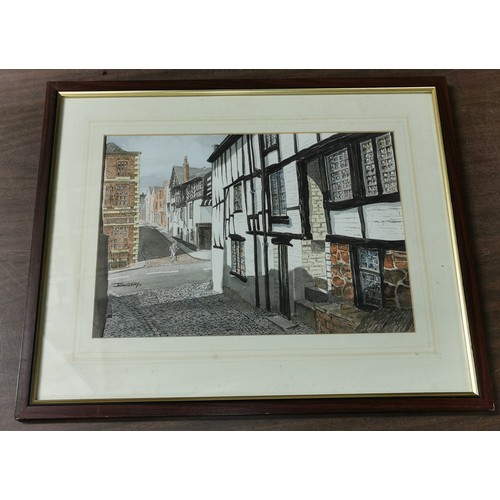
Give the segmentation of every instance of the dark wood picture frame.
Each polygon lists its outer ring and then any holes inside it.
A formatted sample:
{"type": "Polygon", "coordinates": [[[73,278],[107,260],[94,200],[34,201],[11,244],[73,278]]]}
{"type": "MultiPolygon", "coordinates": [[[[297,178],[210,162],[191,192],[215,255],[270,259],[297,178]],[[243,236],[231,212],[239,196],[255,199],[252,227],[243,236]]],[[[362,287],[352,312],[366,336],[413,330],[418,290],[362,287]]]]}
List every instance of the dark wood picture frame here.
{"type": "Polygon", "coordinates": [[[17,420],[85,418],[207,416],[322,414],[356,412],[493,411],[492,389],[489,376],[479,297],[473,276],[471,248],[468,242],[467,223],[463,208],[459,170],[459,159],[457,155],[447,83],[445,78],[422,78],[321,79],[317,80],[300,79],[206,81],[49,82],[47,88],[36,202],[24,334],[20,361],[17,400],[15,414],[17,420]],[[322,88],[387,88],[420,87],[435,87],[441,120],[442,134],[448,169],[448,175],[462,275],[479,391],[479,396],[435,396],[284,398],[211,400],[131,401],[49,404],[33,403],[30,396],[33,382],[33,369],[37,348],[38,313],[41,299],[47,228],[47,217],[51,202],[50,188],[54,138],[56,133],[58,96],[60,92],[85,91],[208,90],[322,88]]]}

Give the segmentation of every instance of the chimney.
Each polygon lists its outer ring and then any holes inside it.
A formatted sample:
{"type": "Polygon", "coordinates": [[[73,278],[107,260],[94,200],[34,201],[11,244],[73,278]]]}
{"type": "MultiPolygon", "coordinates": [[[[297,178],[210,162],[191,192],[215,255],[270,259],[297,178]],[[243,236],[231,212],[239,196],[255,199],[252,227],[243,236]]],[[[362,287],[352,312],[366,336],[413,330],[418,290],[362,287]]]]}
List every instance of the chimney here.
{"type": "Polygon", "coordinates": [[[189,179],[189,163],[187,157],[188,156],[185,156],[183,164],[183,170],[184,182],[188,181],[189,179]]]}

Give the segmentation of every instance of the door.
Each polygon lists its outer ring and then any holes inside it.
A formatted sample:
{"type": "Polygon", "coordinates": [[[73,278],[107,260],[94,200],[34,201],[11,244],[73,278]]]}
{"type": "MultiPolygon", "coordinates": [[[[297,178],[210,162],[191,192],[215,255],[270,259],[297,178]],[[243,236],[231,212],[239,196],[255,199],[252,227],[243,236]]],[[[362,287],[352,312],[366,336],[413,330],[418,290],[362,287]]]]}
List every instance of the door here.
{"type": "Polygon", "coordinates": [[[198,248],[201,250],[210,250],[211,246],[212,236],[211,225],[199,225],[198,230],[198,248]]]}
{"type": "Polygon", "coordinates": [[[288,246],[285,244],[279,244],[278,249],[279,267],[278,271],[279,281],[280,303],[280,313],[287,318],[290,319],[291,315],[289,291],[288,260],[288,246]]]}

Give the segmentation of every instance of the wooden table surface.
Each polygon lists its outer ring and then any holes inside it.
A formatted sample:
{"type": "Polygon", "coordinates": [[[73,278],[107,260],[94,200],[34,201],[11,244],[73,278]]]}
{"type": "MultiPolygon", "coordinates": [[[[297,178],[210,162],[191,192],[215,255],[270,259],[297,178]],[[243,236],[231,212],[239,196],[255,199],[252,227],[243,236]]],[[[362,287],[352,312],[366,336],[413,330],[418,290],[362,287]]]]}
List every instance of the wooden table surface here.
{"type": "Polygon", "coordinates": [[[495,393],[500,380],[500,195],[500,70],[372,70],[368,71],[338,70],[247,70],[6,70],[0,70],[0,430],[500,430],[500,418],[497,413],[479,414],[442,413],[418,414],[337,415],[317,417],[212,418],[44,422],[19,423],[14,420],[16,382],[24,316],[29,256],[46,82],[57,80],[103,80],[196,79],[299,77],[427,76],[445,75],[449,82],[461,163],[465,206],[474,254],[479,291],[481,297],[491,376],[495,393]]]}

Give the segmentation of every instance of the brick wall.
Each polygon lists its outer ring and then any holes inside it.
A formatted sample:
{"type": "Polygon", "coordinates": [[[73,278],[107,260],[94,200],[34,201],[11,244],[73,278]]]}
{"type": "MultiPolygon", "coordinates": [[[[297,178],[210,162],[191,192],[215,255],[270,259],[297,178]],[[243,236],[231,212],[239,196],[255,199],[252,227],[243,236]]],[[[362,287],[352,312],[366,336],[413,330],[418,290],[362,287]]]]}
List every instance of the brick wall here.
{"type": "Polygon", "coordinates": [[[138,231],[134,224],[118,224],[116,225],[112,225],[104,226],[103,231],[108,238],[108,265],[110,269],[124,267],[133,263],[136,261],[134,253],[135,243],[139,236],[138,231]],[[115,248],[115,243],[114,228],[118,226],[128,228],[128,236],[126,240],[126,248],[120,249],[115,248]]]}
{"type": "Polygon", "coordinates": [[[106,155],[103,206],[103,233],[108,236],[108,268],[115,268],[125,267],[137,261],[137,256],[139,237],[138,223],[140,199],[138,180],[139,172],[139,153],[128,153],[118,154],[112,153],[106,155]],[[119,245],[115,240],[115,228],[128,228],[128,233],[126,237],[122,235],[119,245]]]}

